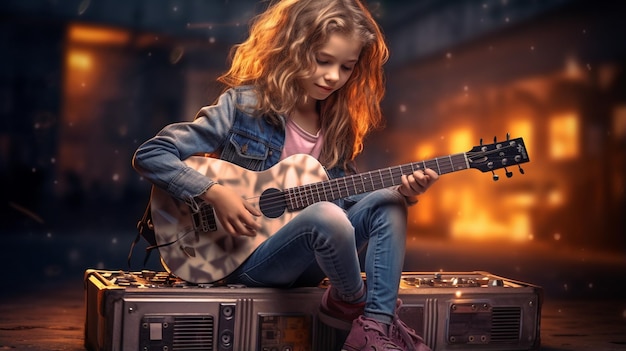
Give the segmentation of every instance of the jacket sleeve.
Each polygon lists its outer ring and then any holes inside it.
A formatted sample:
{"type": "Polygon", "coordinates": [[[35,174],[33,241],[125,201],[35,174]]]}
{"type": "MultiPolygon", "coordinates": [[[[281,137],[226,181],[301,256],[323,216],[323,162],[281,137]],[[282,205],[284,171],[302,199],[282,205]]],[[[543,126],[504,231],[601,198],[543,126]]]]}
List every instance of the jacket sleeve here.
{"type": "Polygon", "coordinates": [[[156,186],[160,187],[176,198],[191,204],[195,203],[194,198],[205,192],[214,182],[203,174],[186,165],[183,161],[194,154],[216,152],[227,136],[233,123],[236,109],[236,92],[232,89],[223,93],[214,105],[203,107],[192,122],[182,122],[170,124],[162,129],[157,135],[143,143],[136,151],[132,159],[132,165],[137,172],[156,186]]]}

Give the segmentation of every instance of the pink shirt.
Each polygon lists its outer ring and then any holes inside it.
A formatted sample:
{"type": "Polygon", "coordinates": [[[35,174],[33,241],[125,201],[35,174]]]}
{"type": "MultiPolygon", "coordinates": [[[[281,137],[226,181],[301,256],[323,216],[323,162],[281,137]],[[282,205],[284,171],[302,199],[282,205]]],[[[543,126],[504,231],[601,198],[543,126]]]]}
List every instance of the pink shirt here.
{"type": "Polygon", "coordinates": [[[286,119],[285,134],[285,140],[281,160],[289,156],[296,154],[308,154],[318,159],[323,145],[323,136],[321,130],[315,135],[312,134],[304,130],[289,118],[286,119]]]}

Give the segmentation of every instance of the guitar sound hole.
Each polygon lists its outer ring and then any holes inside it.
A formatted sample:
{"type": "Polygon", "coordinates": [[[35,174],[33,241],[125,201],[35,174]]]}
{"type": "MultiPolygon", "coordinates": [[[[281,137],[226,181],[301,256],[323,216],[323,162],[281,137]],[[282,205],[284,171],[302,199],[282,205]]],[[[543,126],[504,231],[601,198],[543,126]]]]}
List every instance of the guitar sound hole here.
{"type": "Polygon", "coordinates": [[[266,217],[271,218],[276,218],[280,216],[284,213],[287,206],[285,199],[285,194],[281,191],[275,188],[271,188],[264,191],[260,197],[259,206],[261,211],[266,217]]]}

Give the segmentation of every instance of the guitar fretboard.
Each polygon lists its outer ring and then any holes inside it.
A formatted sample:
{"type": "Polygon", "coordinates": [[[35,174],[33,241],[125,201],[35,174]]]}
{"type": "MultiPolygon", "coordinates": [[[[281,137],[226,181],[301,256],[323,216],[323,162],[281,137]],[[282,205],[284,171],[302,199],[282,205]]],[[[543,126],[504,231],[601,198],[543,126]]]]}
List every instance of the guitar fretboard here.
{"type": "Polygon", "coordinates": [[[428,168],[432,169],[441,175],[469,168],[466,152],[452,155],[380,169],[348,176],[286,189],[283,193],[288,212],[300,210],[314,203],[322,201],[332,201],[346,197],[389,187],[401,184],[401,176],[411,174],[416,171],[428,168]]]}

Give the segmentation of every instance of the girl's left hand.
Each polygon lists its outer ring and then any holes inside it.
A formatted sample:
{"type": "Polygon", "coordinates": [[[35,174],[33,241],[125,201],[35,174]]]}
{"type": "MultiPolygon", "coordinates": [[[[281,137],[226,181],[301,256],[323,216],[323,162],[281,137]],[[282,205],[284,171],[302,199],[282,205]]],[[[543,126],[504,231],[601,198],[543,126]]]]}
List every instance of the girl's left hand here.
{"type": "Polygon", "coordinates": [[[434,170],[427,168],[428,169],[416,171],[409,175],[402,175],[401,180],[403,184],[397,189],[401,194],[408,198],[412,198],[423,193],[438,180],[439,176],[434,170]]]}

